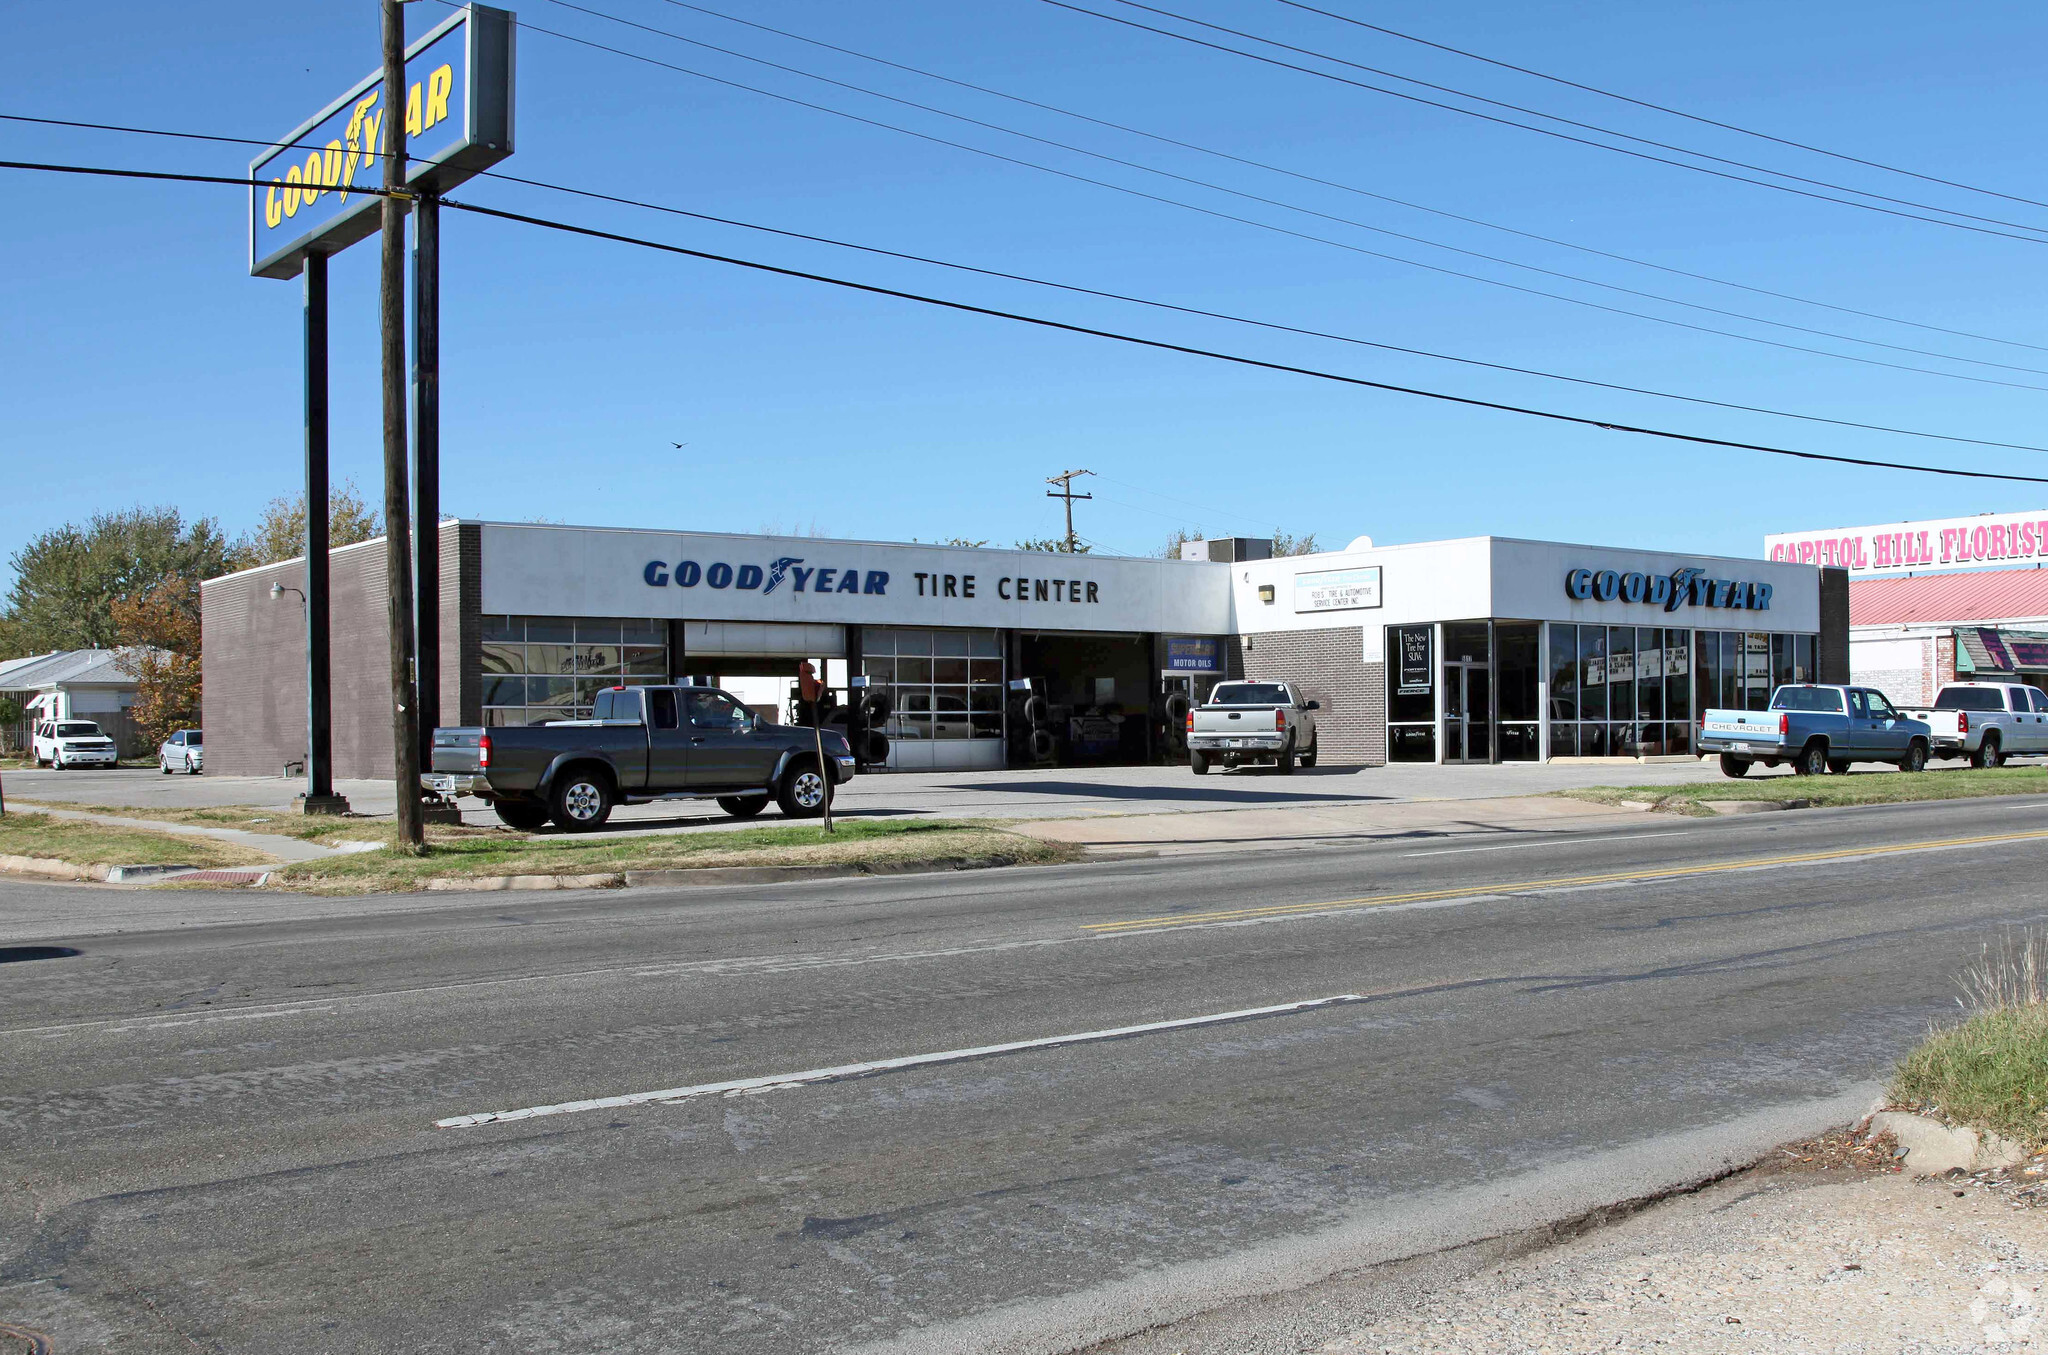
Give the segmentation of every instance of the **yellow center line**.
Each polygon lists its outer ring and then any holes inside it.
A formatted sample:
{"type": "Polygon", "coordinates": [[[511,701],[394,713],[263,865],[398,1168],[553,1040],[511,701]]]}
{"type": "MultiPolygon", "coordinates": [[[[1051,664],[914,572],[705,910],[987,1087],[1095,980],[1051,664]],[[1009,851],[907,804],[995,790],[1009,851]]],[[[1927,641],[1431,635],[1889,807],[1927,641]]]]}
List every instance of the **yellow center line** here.
{"type": "Polygon", "coordinates": [[[1481,884],[1299,904],[1243,908],[1086,924],[1081,929],[1100,934],[1218,922],[1364,908],[1509,892],[1566,888],[1633,881],[1677,878],[1764,867],[1814,863],[1860,857],[2048,838],[2046,830],[1859,847],[1698,865],[1667,867],[1525,881],[1481,884]]]}

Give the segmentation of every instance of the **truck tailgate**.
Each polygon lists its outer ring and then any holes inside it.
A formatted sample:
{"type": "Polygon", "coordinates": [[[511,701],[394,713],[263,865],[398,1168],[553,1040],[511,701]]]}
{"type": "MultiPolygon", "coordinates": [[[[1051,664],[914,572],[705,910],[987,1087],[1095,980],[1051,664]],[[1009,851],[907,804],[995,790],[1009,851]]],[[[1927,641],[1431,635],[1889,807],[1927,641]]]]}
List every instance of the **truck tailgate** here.
{"type": "Polygon", "coordinates": [[[430,771],[438,773],[477,774],[480,770],[479,748],[484,729],[475,727],[455,727],[451,728],[438,728],[434,731],[430,771]]]}
{"type": "Polygon", "coordinates": [[[1775,746],[1781,743],[1780,712],[1719,709],[1708,709],[1703,716],[1699,732],[1704,739],[1730,740],[1745,744],[1775,746]]]}
{"type": "Polygon", "coordinates": [[[1268,734],[1276,732],[1275,712],[1281,708],[1273,706],[1235,707],[1225,708],[1197,708],[1194,713],[1193,734],[1235,735],[1268,734]]]}

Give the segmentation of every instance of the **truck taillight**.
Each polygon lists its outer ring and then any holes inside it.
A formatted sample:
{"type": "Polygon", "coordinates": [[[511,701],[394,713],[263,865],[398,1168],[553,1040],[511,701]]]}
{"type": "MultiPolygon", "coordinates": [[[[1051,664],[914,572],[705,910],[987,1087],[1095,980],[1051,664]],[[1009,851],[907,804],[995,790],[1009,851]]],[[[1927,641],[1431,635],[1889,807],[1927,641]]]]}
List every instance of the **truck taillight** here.
{"type": "Polygon", "coordinates": [[[1789,737],[1789,714],[1781,713],[1778,732],[1781,738],[1789,737]]]}
{"type": "Polygon", "coordinates": [[[1706,709],[1702,707],[1697,716],[1697,726],[1699,730],[1703,732],[1704,728],[1706,709]]]}
{"type": "Polygon", "coordinates": [[[1187,713],[1185,723],[1187,733],[1193,734],[1195,726],[1195,715],[1192,707],[1187,713]]]}
{"type": "Polygon", "coordinates": [[[1967,711],[1962,711],[1958,713],[1958,733],[1967,735],[1970,728],[1967,711]]]}
{"type": "Polygon", "coordinates": [[[479,770],[489,768],[492,749],[491,737],[487,733],[480,736],[477,761],[479,770]]]}
{"type": "Polygon", "coordinates": [[[1286,712],[1283,710],[1276,709],[1275,714],[1275,731],[1284,733],[1287,728],[1286,712]]]}

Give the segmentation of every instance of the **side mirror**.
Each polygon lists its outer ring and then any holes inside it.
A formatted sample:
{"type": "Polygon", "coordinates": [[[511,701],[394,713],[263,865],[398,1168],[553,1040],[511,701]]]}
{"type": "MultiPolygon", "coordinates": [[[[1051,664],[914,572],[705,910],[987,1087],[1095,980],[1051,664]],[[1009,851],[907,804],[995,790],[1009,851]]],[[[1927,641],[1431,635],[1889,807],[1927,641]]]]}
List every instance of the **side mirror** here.
{"type": "Polygon", "coordinates": [[[1305,705],[1304,709],[1310,711],[1317,711],[1321,709],[1320,702],[1316,700],[1310,700],[1305,705]]]}

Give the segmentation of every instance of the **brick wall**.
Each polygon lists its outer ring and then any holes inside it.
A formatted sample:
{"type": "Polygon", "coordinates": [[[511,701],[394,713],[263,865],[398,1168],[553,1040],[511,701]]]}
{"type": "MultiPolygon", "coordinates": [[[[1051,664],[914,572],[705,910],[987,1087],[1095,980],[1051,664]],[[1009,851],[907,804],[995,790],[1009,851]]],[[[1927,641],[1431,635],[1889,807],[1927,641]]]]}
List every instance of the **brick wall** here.
{"type": "Polygon", "coordinates": [[[1849,642],[1850,604],[1849,573],[1845,568],[1825,567],[1820,570],[1819,607],[1820,628],[1816,659],[1817,679],[1825,684],[1845,684],[1851,681],[1850,647],[1849,642]]]}
{"type": "Polygon", "coordinates": [[[1381,765],[1385,763],[1386,665],[1364,662],[1362,629],[1355,626],[1315,630],[1268,632],[1230,638],[1228,642],[1226,671],[1231,678],[1284,680],[1297,685],[1304,696],[1322,703],[1318,716],[1319,763],[1337,765],[1381,765]]]}
{"type": "MultiPolygon", "coordinates": [[[[305,619],[299,593],[270,598],[272,582],[304,590],[304,562],[298,559],[205,583],[202,592],[202,641],[207,770],[226,775],[279,775],[284,763],[304,761],[306,744],[305,619]]],[[[386,779],[392,774],[390,655],[384,541],[380,539],[335,551],[330,558],[330,605],[333,775],[338,779],[386,779]]],[[[442,722],[459,712],[464,723],[481,723],[480,691],[465,677],[480,668],[480,530],[450,523],[441,532],[442,722]]]]}

